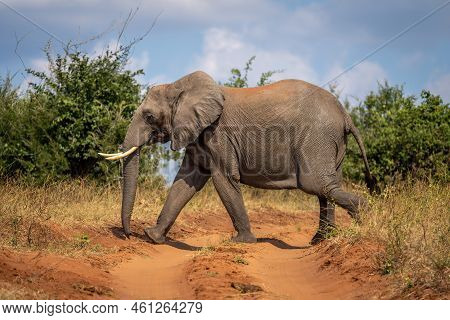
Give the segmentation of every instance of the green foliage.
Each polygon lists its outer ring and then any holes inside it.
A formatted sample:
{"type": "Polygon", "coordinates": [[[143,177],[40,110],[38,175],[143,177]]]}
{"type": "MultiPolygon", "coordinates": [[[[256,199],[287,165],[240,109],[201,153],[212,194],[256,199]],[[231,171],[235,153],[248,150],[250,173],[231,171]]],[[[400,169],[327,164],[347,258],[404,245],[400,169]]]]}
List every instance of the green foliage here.
{"type": "MultiPolygon", "coordinates": [[[[360,130],[364,140],[371,169],[378,181],[385,183],[393,182],[397,178],[404,178],[410,175],[414,177],[432,177],[439,180],[448,181],[450,136],[450,118],[449,105],[444,103],[440,97],[433,95],[427,91],[422,91],[420,100],[413,96],[406,96],[402,87],[389,85],[385,83],[379,85],[378,92],[371,92],[361,104],[350,111],[355,124],[360,130]]],[[[347,161],[343,164],[346,176],[354,180],[363,180],[363,166],[357,144],[350,138],[347,161]]]]}
{"type": "Polygon", "coordinates": [[[252,56],[246,63],[246,65],[242,73],[240,69],[236,68],[231,69],[231,76],[228,80],[224,85],[229,87],[233,87],[240,88],[248,87],[248,72],[252,70],[251,66],[256,57],[257,56],[252,56]]]}
{"type": "Polygon", "coordinates": [[[257,86],[263,86],[271,83],[271,82],[270,78],[275,74],[283,71],[275,70],[269,70],[271,71],[263,72],[261,75],[259,81],[258,80],[257,86]]]}
{"type": "MultiPolygon", "coordinates": [[[[22,176],[41,183],[47,179],[81,176],[89,176],[109,181],[119,175],[119,164],[105,161],[96,155],[98,151],[115,152],[122,141],[133,113],[140,101],[141,86],[136,82],[136,76],[142,74],[143,70],[131,71],[125,69],[130,47],[121,47],[115,51],[108,50],[100,56],[91,57],[77,48],[71,51],[65,50],[63,54],[52,55],[49,45],[44,49],[48,62],[48,72],[40,72],[30,69],[26,70],[35,80],[24,95],[19,95],[17,88],[13,87],[10,76],[0,82],[0,162],[0,176],[22,176]]],[[[158,162],[165,151],[159,146],[151,146],[152,157],[141,157],[143,162],[147,162],[145,174],[155,174],[158,162]]]]}
{"type": "MultiPolygon", "coordinates": [[[[228,80],[224,85],[229,87],[244,88],[248,88],[248,73],[253,70],[251,66],[256,58],[256,56],[252,56],[246,63],[245,68],[244,66],[243,73],[240,69],[236,68],[231,69],[231,76],[228,80]]],[[[263,72],[260,77],[259,81],[257,82],[257,86],[263,86],[271,83],[270,79],[274,74],[284,72],[281,70],[270,70],[272,71],[263,72]]]]}
{"type": "Polygon", "coordinates": [[[125,132],[134,110],[139,102],[140,85],[135,81],[135,76],[142,74],[142,69],[134,72],[123,69],[127,58],[128,51],[114,51],[107,50],[105,54],[91,58],[86,54],[79,51],[58,56],[54,59],[47,50],[47,56],[49,64],[49,74],[28,70],[28,72],[41,80],[39,84],[32,84],[33,91],[38,95],[46,98],[46,108],[53,113],[48,133],[54,140],[60,152],[64,154],[68,164],[67,171],[72,175],[84,175],[88,173],[103,174],[106,169],[98,160],[96,152],[118,146],[122,140],[125,132]]]}
{"type": "Polygon", "coordinates": [[[7,76],[0,84],[0,133],[0,173],[1,176],[14,176],[18,174],[26,174],[32,176],[38,175],[37,171],[45,169],[45,175],[51,175],[61,167],[66,167],[67,164],[64,158],[59,152],[57,147],[47,133],[52,119],[52,115],[45,107],[46,100],[44,96],[40,96],[30,92],[30,93],[23,97],[19,96],[17,88],[13,87],[11,77],[7,76]]]}

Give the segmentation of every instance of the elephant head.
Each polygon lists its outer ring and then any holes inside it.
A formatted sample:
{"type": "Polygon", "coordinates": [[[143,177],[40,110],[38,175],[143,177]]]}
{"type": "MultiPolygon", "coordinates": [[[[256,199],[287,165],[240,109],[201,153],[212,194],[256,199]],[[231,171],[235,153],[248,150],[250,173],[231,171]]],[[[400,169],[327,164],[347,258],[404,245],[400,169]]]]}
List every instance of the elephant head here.
{"type": "Polygon", "coordinates": [[[178,150],[196,141],[201,132],[218,119],[222,112],[224,100],[222,91],[212,78],[203,72],[197,71],[182,78],[173,83],[161,85],[150,88],[144,100],[135,112],[126,134],[122,147],[125,152],[114,154],[99,154],[109,160],[124,159],[121,215],[123,228],[126,236],[130,236],[130,221],[136,193],[139,164],[139,149],[146,143],[166,142],[171,141],[171,150],[178,150]]]}

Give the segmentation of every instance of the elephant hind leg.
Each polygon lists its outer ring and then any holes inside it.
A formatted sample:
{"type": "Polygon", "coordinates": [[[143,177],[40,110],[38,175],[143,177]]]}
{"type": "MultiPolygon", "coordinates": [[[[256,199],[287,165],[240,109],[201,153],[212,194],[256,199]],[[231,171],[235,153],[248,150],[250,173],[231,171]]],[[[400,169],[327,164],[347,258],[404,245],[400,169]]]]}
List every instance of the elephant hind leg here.
{"type": "MultiPolygon", "coordinates": [[[[321,209],[321,221],[327,220],[323,218],[327,215],[329,221],[332,213],[334,226],[334,207],[332,211],[331,206],[335,203],[347,210],[351,217],[359,222],[359,209],[367,204],[366,200],[352,193],[346,192],[341,188],[342,178],[342,165],[345,152],[345,146],[340,142],[336,143],[331,140],[327,140],[327,135],[318,133],[313,140],[304,142],[303,149],[309,151],[308,155],[314,154],[314,157],[308,157],[303,153],[300,152],[298,156],[298,184],[299,188],[308,193],[318,196],[321,209]]],[[[323,222],[319,227],[319,233],[325,230],[327,225],[323,222]]]]}
{"type": "Polygon", "coordinates": [[[315,244],[324,239],[326,234],[335,226],[334,215],[334,204],[336,204],[347,210],[350,216],[358,222],[360,222],[359,210],[368,203],[365,199],[354,194],[343,190],[340,185],[341,183],[341,175],[340,170],[335,170],[334,168],[330,168],[325,174],[303,177],[302,180],[305,191],[318,196],[320,205],[320,218],[319,229],[310,244],[315,244]]]}
{"type": "Polygon", "coordinates": [[[359,211],[367,205],[367,201],[363,198],[351,193],[342,190],[341,187],[335,187],[329,191],[318,196],[320,205],[320,213],[319,228],[317,232],[311,240],[312,245],[316,244],[325,239],[327,235],[335,228],[335,209],[334,205],[335,203],[347,210],[350,216],[359,223],[361,222],[359,211]]]}
{"type": "Polygon", "coordinates": [[[320,207],[320,215],[319,226],[318,230],[312,239],[310,244],[314,245],[320,242],[325,239],[328,233],[335,229],[335,206],[332,201],[328,201],[326,197],[322,196],[318,196],[319,203],[320,207]]]}
{"type": "Polygon", "coordinates": [[[350,216],[358,222],[360,221],[359,210],[367,205],[367,200],[354,194],[349,192],[344,191],[341,186],[342,184],[342,161],[341,161],[336,171],[336,174],[329,175],[328,184],[326,179],[324,179],[324,184],[325,186],[322,190],[324,194],[328,201],[336,203],[340,206],[347,210],[350,216]]]}
{"type": "Polygon", "coordinates": [[[327,199],[333,201],[345,209],[347,209],[350,216],[358,222],[360,222],[360,216],[359,214],[360,208],[363,208],[367,206],[367,200],[352,193],[346,192],[339,187],[333,189],[327,193],[327,199]]]}

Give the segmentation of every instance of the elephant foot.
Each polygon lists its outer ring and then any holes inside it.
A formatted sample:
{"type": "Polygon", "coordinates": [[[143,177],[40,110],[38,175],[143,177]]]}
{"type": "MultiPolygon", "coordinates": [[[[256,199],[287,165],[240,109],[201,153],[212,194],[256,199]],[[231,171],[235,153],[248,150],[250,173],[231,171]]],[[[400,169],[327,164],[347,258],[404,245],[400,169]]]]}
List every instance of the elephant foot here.
{"type": "Polygon", "coordinates": [[[331,235],[332,235],[334,231],[337,228],[334,226],[330,225],[324,228],[319,228],[319,229],[313,237],[311,241],[310,242],[311,245],[315,245],[327,239],[331,235]]]}
{"type": "Polygon", "coordinates": [[[326,237],[323,233],[318,231],[313,237],[310,242],[311,245],[316,245],[326,239],[326,237]]]}
{"type": "Polygon", "coordinates": [[[166,240],[166,238],[160,230],[159,231],[157,227],[147,227],[149,228],[145,228],[144,231],[147,236],[153,243],[157,244],[161,244],[165,242],[166,240]]]}
{"type": "Polygon", "coordinates": [[[257,241],[256,237],[250,232],[245,232],[247,233],[238,233],[236,236],[232,237],[231,241],[235,242],[246,243],[256,243],[257,241]]]}

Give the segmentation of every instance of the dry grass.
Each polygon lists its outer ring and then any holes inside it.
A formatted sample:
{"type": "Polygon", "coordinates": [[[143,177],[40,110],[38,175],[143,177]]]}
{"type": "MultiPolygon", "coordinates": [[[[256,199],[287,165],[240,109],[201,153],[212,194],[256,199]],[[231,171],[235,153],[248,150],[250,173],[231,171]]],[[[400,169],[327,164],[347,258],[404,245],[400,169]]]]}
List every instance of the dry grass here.
{"type": "MultiPolygon", "coordinates": [[[[449,209],[450,189],[448,185],[441,185],[422,182],[406,182],[385,189],[381,195],[370,197],[370,209],[363,214],[363,223],[359,225],[354,224],[340,229],[333,241],[341,245],[367,240],[378,243],[382,249],[379,255],[374,258],[380,272],[386,274],[392,274],[399,280],[400,288],[412,292],[429,288],[437,292],[448,292],[450,257],[450,214],[449,209]]],[[[104,248],[92,246],[89,237],[83,230],[97,230],[118,224],[120,208],[120,188],[116,185],[100,186],[92,182],[76,181],[60,182],[39,187],[33,187],[12,182],[0,182],[0,245],[19,249],[23,248],[35,250],[55,250],[61,253],[68,254],[85,249],[91,252],[103,252],[104,248]]],[[[294,190],[272,191],[243,187],[242,190],[248,210],[253,211],[268,209],[294,213],[305,211],[318,211],[316,198],[294,190]]],[[[133,219],[144,221],[154,220],[160,211],[167,194],[167,189],[159,183],[148,181],[140,185],[135,205],[133,219]]],[[[219,198],[212,185],[208,183],[203,190],[194,197],[184,210],[192,212],[224,210],[219,198]]],[[[354,186],[352,188],[360,193],[365,191],[354,186]]]]}
{"type": "MultiPolygon", "coordinates": [[[[267,190],[248,187],[243,185],[241,188],[244,200],[247,210],[257,211],[263,209],[270,209],[287,212],[314,211],[318,210],[318,203],[315,197],[306,194],[297,190],[267,190]]],[[[213,185],[209,182],[202,191],[197,194],[186,206],[186,210],[197,212],[195,211],[214,210],[225,210],[213,185]]]]}
{"type": "Polygon", "coordinates": [[[421,181],[411,181],[402,183],[386,188],[381,195],[370,197],[370,209],[363,214],[363,223],[359,225],[354,224],[341,230],[334,240],[339,243],[366,240],[379,244],[383,250],[375,259],[376,264],[382,274],[393,274],[398,281],[399,287],[404,293],[413,296],[421,297],[424,291],[429,290],[441,295],[449,293],[450,267],[450,213],[449,209],[450,187],[421,181]]]}
{"type": "Polygon", "coordinates": [[[0,300],[14,300],[23,299],[49,299],[49,296],[43,292],[38,290],[38,291],[33,290],[23,287],[18,287],[6,282],[0,281],[0,300]]]}
{"type": "MultiPolygon", "coordinates": [[[[86,249],[101,252],[102,248],[91,246],[89,236],[84,231],[94,229],[99,229],[119,224],[120,218],[121,192],[118,185],[99,185],[95,183],[82,180],[71,180],[73,181],[58,182],[38,187],[9,181],[0,183],[0,244],[16,248],[45,249],[67,254],[75,250],[86,249]]],[[[272,209],[288,212],[293,212],[307,210],[317,210],[317,202],[314,198],[297,191],[282,190],[278,191],[266,191],[247,187],[242,188],[248,210],[272,209]]],[[[160,211],[167,195],[167,189],[157,181],[144,181],[138,190],[133,215],[133,220],[149,221],[156,218],[160,211]]],[[[192,212],[225,210],[212,184],[208,183],[189,203],[184,210],[192,212]]]]}

